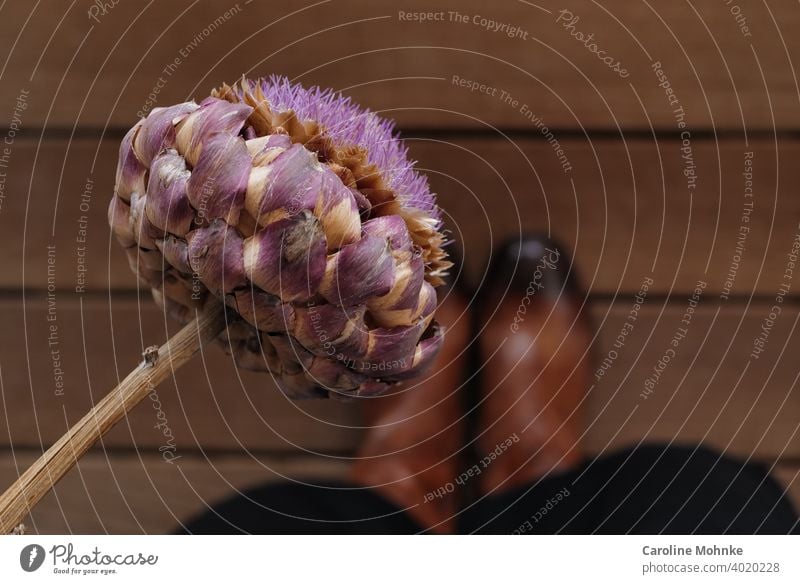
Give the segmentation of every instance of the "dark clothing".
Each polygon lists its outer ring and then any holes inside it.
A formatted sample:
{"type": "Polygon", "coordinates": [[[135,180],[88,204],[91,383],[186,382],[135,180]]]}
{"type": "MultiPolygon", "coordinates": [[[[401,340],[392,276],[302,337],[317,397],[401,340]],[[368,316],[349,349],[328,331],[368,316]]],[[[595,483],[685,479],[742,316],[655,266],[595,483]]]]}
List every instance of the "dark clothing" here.
{"type": "MultiPolygon", "coordinates": [[[[465,506],[459,516],[459,531],[463,533],[609,534],[630,533],[709,534],[800,533],[797,514],[779,486],[762,465],[738,461],[703,448],[641,446],[589,461],[575,471],[545,478],[515,491],[485,497],[465,506]]],[[[182,532],[195,533],[326,534],[418,533],[422,530],[401,510],[368,489],[344,485],[310,486],[284,483],[265,486],[240,494],[190,522],[182,532]]]]}

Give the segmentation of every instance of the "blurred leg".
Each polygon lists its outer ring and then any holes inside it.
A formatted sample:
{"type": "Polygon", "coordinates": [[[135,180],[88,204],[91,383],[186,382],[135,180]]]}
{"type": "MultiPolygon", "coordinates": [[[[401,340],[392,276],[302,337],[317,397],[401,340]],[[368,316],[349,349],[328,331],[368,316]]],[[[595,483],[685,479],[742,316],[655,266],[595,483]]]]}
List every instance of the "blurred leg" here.
{"type": "Polygon", "coordinates": [[[549,473],[563,472],[576,467],[584,458],[580,437],[585,428],[581,406],[589,386],[589,359],[590,331],[580,309],[582,296],[572,275],[570,261],[565,252],[553,242],[541,237],[530,236],[501,247],[496,253],[489,274],[489,284],[480,303],[482,328],[479,339],[482,365],[480,419],[477,442],[481,469],[480,478],[482,493],[489,494],[511,489],[534,481],[549,473]]]}
{"type": "Polygon", "coordinates": [[[353,485],[335,484],[324,486],[313,486],[289,483],[276,483],[244,492],[220,504],[188,522],[179,532],[197,534],[397,534],[418,533],[422,529],[406,514],[389,502],[372,492],[353,485]]]}
{"type": "Polygon", "coordinates": [[[723,534],[777,534],[800,533],[797,514],[779,486],[761,465],[747,464],[704,448],[650,445],[626,450],[588,462],[569,472],[548,476],[523,487],[485,498],[465,512],[465,523],[470,531],[486,533],[556,533],[723,534]]]}
{"type": "Polygon", "coordinates": [[[357,484],[374,489],[378,494],[404,510],[425,528],[437,533],[450,533],[454,531],[459,501],[456,493],[442,491],[463,469],[464,420],[461,388],[468,367],[466,353],[469,337],[469,320],[465,300],[454,290],[443,300],[436,317],[447,328],[444,345],[432,368],[419,379],[410,381],[393,394],[365,401],[363,407],[366,424],[369,428],[357,455],[350,479],[357,484]]]}

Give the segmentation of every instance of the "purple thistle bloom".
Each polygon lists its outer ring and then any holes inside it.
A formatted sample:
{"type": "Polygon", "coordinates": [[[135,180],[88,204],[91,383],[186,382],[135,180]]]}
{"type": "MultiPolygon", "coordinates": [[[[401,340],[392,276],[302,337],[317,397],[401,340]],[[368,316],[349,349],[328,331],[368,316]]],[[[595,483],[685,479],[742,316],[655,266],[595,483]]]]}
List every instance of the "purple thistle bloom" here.
{"type": "Polygon", "coordinates": [[[387,184],[404,206],[420,209],[437,220],[437,228],[441,221],[441,213],[436,203],[436,197],[431,191],[426,177],[414,169],[415,162],[408,159],[408,150],[400,139],[393,122],[353,103],[350,98],[328,89],[316,87],[306,88],[298,84],[292,84],[286,77],[274,76],[250,82],[253,88],[258,82],[274,111],[293,110],[300,120],[314,120],[322,126],[337,146],[355,144],[366,149],[368,162],[377,166],[387,184]]]}
{"type": "Polygon", "coordinates": [[[243,318],[231,320],[220,338],[241,367],[271,372],[288,397],[375,395],[429,367],[443,340],[444,329],[433,320],[438,298],[434,287],[442,285],[451,263],[447,258],[440,211],[425,179],[415,169],[392,124],[333,91],[292,85],[287,78],[274,77],[221,86],[199,104],[191,102],[154,109],[128,132],[121,143],[115,195],[109,208],[109,221],[139,279],[152,287],[156,302],[184,323],[208,303],[225,303],[243,318]]]}

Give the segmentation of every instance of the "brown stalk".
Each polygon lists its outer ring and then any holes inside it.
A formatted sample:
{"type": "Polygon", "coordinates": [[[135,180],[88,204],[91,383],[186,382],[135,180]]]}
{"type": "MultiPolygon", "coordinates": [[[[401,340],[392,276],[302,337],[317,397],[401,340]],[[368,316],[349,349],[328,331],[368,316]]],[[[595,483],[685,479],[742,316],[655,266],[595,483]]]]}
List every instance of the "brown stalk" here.
{"type": "Polygon", "coordinates": [[[159,348],[153,347],[145,352],[144,359],[125,379],[110,392],[21,475],[15,483],[0,496],[0,534],[10,533],[18,527],[22,520],[31,510],[98,440],[172,372],[183,365],[207,343],[216,338],[227,326],[224,306],[219,303],[214,303],[159,348]]]}

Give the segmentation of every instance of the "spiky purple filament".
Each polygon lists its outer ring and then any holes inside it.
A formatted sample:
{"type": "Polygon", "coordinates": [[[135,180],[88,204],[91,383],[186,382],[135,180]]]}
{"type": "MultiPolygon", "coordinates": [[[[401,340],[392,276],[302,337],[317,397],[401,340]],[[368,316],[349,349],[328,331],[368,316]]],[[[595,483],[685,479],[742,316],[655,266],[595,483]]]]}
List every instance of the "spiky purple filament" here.
{"type": "Polygon", "coordinates": [[[354,104],[351,99],[332,90],[315,87],[308,88],[292,83],[285,77],[273,76],[259,80],[261,88],[274,111],[293,110],[300,120],[313,120],[322,125],[336,146],[357,145],[366,150],[369,163],[374,164],[380,171],[385,181],[404,206],[416,208],[424,211],[430,216],[441,221],[441,212],[437,205],[435,196],[431,191],[426,177],[415,170],[413,161],[408,158],[408,152],[395,129],[394,122],[379,116],[370,110],[354,104]]]}

